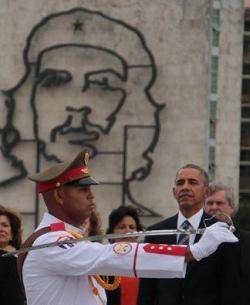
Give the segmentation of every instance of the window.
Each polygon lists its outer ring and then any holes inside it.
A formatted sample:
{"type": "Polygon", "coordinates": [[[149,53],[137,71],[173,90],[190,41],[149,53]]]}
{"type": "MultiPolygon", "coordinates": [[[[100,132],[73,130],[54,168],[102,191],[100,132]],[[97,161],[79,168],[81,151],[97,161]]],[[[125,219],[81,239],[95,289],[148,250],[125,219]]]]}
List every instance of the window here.
{"type": "Polygon", "coordinates": [[[241,124],[241,139],[240,162],[240,192],[239,196],[241,205],[246,204],[250,206],[250,10],[246,10],[245,17],[244,39],[243,46],[243,64],[242,87],[242,101],[241,124]]]}

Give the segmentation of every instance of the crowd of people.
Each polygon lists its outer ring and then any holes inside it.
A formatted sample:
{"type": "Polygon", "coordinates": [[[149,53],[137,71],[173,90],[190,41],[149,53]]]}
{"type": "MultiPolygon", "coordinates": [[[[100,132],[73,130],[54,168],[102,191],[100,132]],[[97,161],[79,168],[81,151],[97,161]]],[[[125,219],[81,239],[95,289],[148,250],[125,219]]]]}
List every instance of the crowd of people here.
{"type": "MultiPolygon", "coordinates": [[[[19,304],[38,305],[50,304],[57,305],[102,305],[250,305],[250,295],[248,286],[250,282],[249,273],[250,269],[249,262],[250,233],[237,229],[232,233],[233,226],[231,221],[238,210],[233,191],[229,186],[214,182],[210,184],[206,171],[197,165],[187,164],[179,169],[174,180],[173,194],[178,204],[178,213],[148,228],[148,230],[184,230],[188,231],[204,229],[204,234],[183,234],[147,236],[143,242],[139,242],[137,237],[124,237],[110,238],[108,243],[83,241],[78,243],[71,242],[74,238],[102,235],[101,220],[91,187],[99,182],[89,175],[87,151],[83,151],[72,161],[57,164],[42,172],[29,176],[30,180],[36,183],[38,192],[42,195],[48,211],[44,216],[36,231],[23,243],[22,247],[38,246],[46,243],[66,241],[68,243],[20,254],[16,256],[5,257],[1,255],[21,248],[22,223],[20,215],[12,210],[0,205],[0,304],[5,305],[19,304]]],[[[132,206],[121,206],[110,213],[106,234],[122,234],[143,230],[138,210],[132,206]]]]}

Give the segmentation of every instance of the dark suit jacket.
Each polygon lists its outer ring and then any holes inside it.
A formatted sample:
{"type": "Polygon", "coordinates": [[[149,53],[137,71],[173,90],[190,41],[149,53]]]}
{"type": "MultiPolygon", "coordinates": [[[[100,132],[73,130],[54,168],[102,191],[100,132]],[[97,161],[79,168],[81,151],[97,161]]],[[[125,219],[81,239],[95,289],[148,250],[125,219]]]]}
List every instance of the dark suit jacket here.
{"type": "MultiPolygon", "coordinates": [[[[2,257],[0,256],[0,303],[2,305],[23,305],[24,303],[24,297],[22,293],[22,290],[18,276],[17,269],[16,257],[2,257]]],[[[0,250],[0,254],[1,256],[6,251],[0,250]]]]}
{"type": "MultiPolygon", "coordinates": [[[[239,254],[240,256],[239,243],[235,244],[224,244],[214,253],[207,258],[200,260],[202,261],[188,263],[186,275],[185,279],[141,279],[140,284],[138,300],[138,305],[241,305],[240,287],[239,254]]],[[[172,229],[177,229],[177,219],[178,215],[176,215],[148,228],[151,230],[172,229]]],[[[176,236],[171,235],[167,236],[160,236],[148,237],[145,242],[154,243],[176,244],[176,236]]],[[[204,213],[199,226],[200,228],[204,227],[204,219],[210,217],[204,213]]],[[[195,241],[196,243],[200,237],[197,234],[195,241]]]]}
{"type": "Polygon", "coordinates": [[[240,243],[241,255],[241,266],[242,284],[241,282],[242,290],[242,304],[245,305],[249,305],[250,303],[250,232],[240,230],[237,235],[239,239],[240,243]]]}

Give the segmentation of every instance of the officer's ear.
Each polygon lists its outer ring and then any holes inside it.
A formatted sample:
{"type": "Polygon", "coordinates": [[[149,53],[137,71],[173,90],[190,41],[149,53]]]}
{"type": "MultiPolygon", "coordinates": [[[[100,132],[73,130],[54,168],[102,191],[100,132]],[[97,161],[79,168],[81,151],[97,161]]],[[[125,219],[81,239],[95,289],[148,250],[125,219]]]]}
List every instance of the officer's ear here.
{"type": "Polygon", "coordinates": [[[55,202],[61,205],[63,205],[63,193],[62,189],[58,188],[53,191],[54,193],[54,198],[55,202]]]}

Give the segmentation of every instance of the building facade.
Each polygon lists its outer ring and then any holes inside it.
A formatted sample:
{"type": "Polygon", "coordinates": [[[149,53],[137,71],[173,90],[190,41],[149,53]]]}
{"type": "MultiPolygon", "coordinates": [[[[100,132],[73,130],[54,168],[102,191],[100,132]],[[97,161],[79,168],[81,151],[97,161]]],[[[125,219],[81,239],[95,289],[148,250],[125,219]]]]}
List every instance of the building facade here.
{"type": "Polygon", "coordinates": [[[56,162],[72,158],[80,149],[87,148],[91,153],[90,169],[102,184],[94,189],[98,209],[103,216],[104,228],[109,212],[120,205],[132,204],[140,209],[146,225],[177,212],[177,205],[172,195],[172,185],[177,169],[187,163],[195,163],[209,170],[212,178],[229,183],[238,193],[241,113],[241,91],[243,16],[244,6],[241,0],[217,0],[165,1],[161,0],[95,1],[72,0],[58,1],[43,0],[35,3],[31,0],[19,1],[3,0],[1,4],[1,23],[0,32],[1,50],[0,63],[2,68],[0,78],[1,100],[0,122],[1,144],[0,169],[0,191],[2,204],[19,210],[23,215],[26,235],[35,227],[45,209],[41,199],[36,193],[35,186],[26,178],[29,174],[43,169],[56,162]]]}

